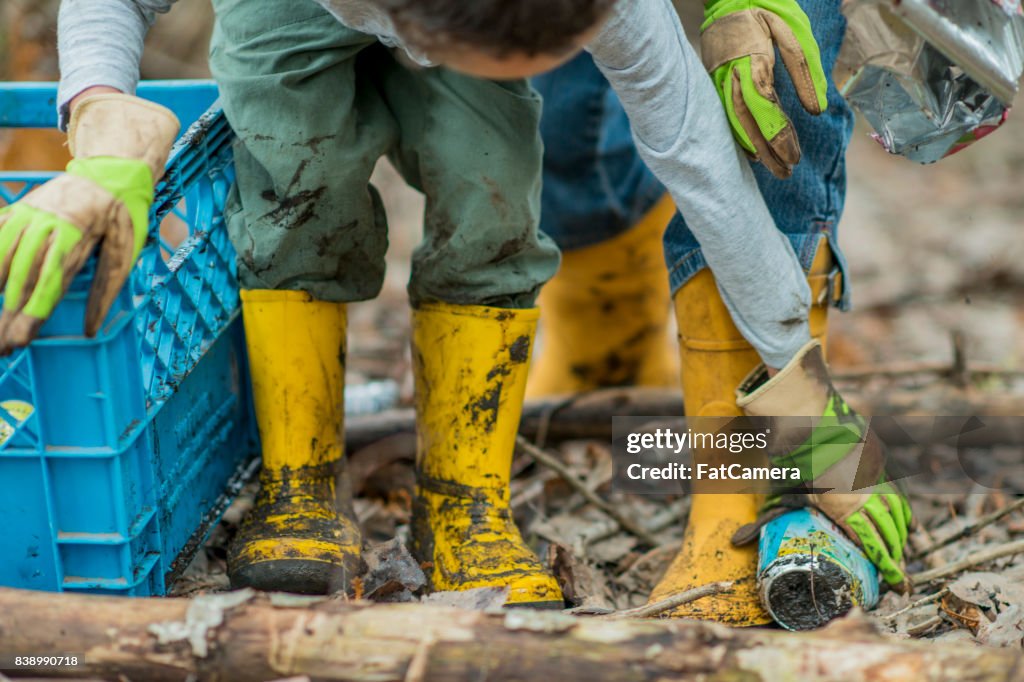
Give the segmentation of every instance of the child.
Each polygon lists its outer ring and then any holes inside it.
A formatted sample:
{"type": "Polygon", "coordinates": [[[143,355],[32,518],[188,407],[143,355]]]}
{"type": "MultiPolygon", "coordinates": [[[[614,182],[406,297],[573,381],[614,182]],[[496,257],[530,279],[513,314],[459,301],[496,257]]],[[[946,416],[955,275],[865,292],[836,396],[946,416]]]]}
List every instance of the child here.
{"type": "MultiPolygon", "coordinates": [[[[236,183],[228,210],[229,229],[238,252],[243,311],[263,454],[260,495],[228,553],[233,585],[312,593],[344,588],[361,565],[359,527],[335,504],[333,471],[340,460],[346,302],[374,297],[382,279],[387,228],[379,199],[367,182],[376,159],[387,153],[409,183],[426,193],[425,239],[414,255],[409,292],[413,310],[413,349],[419,446],[412,526],[413,550],[428,568],[435,591],[507,586],[509,604],[561,605],[559,587],[525,545],[508,507],[510,466],[537,316],[533,303],[538,289],[558,268],[557,248],[537,230],[540,184],[539,98],[522,78],[553,68],[585,45],[621,97],[643,156],[700,236],[710,267],[722,270],[731,312],[771,366],[783,367],[807,342],[808,289],[794,254],[774,225],[732,140],[715,93],[684,37],[669,0],[545,0],[457,2],[450,0],[330,0],[284,3],[267,0],[214,0],[217,22],[210,56],[226,113],[236,133],[236,183]],[[419,70],[410,61],[445,66],[419,70]]],[[[27,343],[60,294],[58,282],[81,263],[56,256],[40,261],[53,233],[80,253],[82,231],[140,244],[139,198],[149,192],[170,139],[167,113],[124,94],[134,89],[142,37],[155,12],[170,9],[171,0],[64,0],[61,19],[62,85],[60,103],[76,158],[64,175],[11,209],[0,232],[0,253],[13,254],[0,338],[7,347],[27,343]],[[39,278],[28,276],[24,263],[44,262],[39,278]],[[72,183],[82,195],[64,196],[59,182],[72,183]]],[[[122,280],[123,259],[101,259],[99,283],[122,280]]]]}
{"type": "MultiPolygon", "coordinates": [[[[542,128],[546,146],[542,228],[563,250],[562,268],[541,292],[543,342],[527,389],[533,395],[565,394],[600,387],[626,385],[663,386],[677,377],[680,354],[687,415],[738,415],[734,391],[759,361],[758,354],[734,325],[696,239],[682,216],[675,214],[663,190],[633,147],[623,109],[589,55],[585,55],[533,81],[546,100],[542,128]],[[679,352],[668,351],[664,339],[668,324],[670,290],[681,334],[679,352]]],[[[754,175],[776,223],[795,249],[812,291],[811,334],[825,346],[828,307],[848,307],[849,294],[841,273],[846,267],[837,243],[837,228],[845,197],[845,152],[853,128],[853,114],[830,77],[846,29],[839,0],[781,0],[769,2],[708,1],[702,40],[704,63],[712,72],[735,136],[750,156],[765,162],[752,164],[754,175]],[[775,18],[754,24],[755,33],[728,30],[746,24],[749,17],[733,16],[747,7],[775,18]],[[732,81],[758,69],[762,74],[759,89],[731,88],[732,81]],[[783,62],[772,68],[774,40],[783,43],[783,62]]],[[[738,625],[766,624],[771,619],[760,606],[755,587],[756,553],[752,547],[734,548],[729,539],[738,528],[756,517],[759,502],[752,496],[694,495],[683,548],[651,596],[654,601],[710,582],[733,581],[733,590],[674,609],[673,616],[711,619],[738,625]]]]}

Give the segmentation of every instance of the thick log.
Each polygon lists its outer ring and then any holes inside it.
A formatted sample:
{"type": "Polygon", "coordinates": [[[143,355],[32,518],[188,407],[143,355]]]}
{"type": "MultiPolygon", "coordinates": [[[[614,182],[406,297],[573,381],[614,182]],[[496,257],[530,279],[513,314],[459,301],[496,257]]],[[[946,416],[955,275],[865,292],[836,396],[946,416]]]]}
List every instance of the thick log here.
{"type": "MultiPolygon", "coordinates": [[[[591,438],[611,440],[612,434],[612,416],[676,416],[684,414],[681,392],[661,389],[623,388],[597,391],[587,394],[563,398],[526,401],[519,431],[525,437],[533,441],[543,430],[550,441],[591,438]]],[[[375,415],[357,416],[346,419],[346,443],[350,453],[394,434],[415,432],[415,414],[411,408],[389,410],[375,415]]]]}
{"type": "Polygon", "coordinates": [[[558,613],[520,610],[493,614],[418,604],[375,605],[234,593],[205,596],[195,599],[132,599],[0,590],[0,668],[16,655],[78,653],[85,663],[75,669],[20,669],[15,674],[165,681],[192,679],[239,682],[307,676],[312,680],[450,682],[485,680],[492,682],[583,679],[592,682],[646,680],[801,680],[807,682],[927,682],[933,680],[1023,682],[1022,655],[1019,651],[944,644],[939,646],[878,636],[860,620],[846,620],[817,633],[797,634],[761,629],[728,629],[719,625],[685,621],[588,619],[558,613]]]}
{"type": "MultiPolygon", "coordinates": [[[[680,391],[642,388],[615,388],[565,398],[527,401],[524,406],[519,433],[533,442],[541,434],[547,443],[574,439],[612,440],[612,417],[667,416],[683,416],[683,399],[680,391]]],[[[946,383],[937,382],[932,386],[923,389],[878,391],[869,395],[847,386],[840,387],[844,394],[861,413],[879,415],[985,415],[1000,416],[1024,414],[1024,395],[956,390],[946,383]]],[[[355,416],[346,420],[346,442],[350,453],[395,434],[415,432],[415,413],[409,408],[389,410],[375,415],[355,416]]],[[[1019,429],[990,428],[976,435],[972,447],[1020,443],[1019,429]]]]}

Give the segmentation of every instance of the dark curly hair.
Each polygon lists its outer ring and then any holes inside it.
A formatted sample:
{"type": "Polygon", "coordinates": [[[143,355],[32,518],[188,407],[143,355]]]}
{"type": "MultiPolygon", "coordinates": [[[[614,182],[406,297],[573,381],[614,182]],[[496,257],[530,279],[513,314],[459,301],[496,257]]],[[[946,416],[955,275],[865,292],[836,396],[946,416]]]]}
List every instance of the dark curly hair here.
{"type": "Polygon", "coordinates": [[[462,45],[482,49],[499,57],[516,53],[532,56],[568,52],[573,46],[573,40],[597,24],[618,0],[373,0],[388,13],[402,38],[413,47],[426,50],[462,45]]]}

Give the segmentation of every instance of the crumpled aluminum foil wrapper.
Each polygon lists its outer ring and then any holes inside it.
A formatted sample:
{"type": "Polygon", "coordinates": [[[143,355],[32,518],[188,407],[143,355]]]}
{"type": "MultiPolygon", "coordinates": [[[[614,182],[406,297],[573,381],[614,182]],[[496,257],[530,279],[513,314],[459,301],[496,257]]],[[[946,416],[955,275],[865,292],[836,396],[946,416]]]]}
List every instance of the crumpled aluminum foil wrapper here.
{"type": "Polygon", "coordinates": [[[888,151],[921,163],[932,163],[962,149],[997,129],[1006,119],[1024,67],[1024,19],[1020,0],[844,0],[843,11],[850,23],[835,73],[835,80],[845,98],[864,115],[876,132],[875,137],[888,151]]]}

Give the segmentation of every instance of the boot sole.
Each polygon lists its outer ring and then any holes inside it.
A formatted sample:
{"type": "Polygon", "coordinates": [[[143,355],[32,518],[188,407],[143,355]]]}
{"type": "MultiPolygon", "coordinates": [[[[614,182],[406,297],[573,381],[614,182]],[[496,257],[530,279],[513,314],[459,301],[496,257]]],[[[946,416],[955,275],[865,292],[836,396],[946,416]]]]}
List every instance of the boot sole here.
{"type": "Polygon", "coordinates": [[[506,604],[503,608],[508,609],[521,608],[535,610],[565,610],[565,605],[564,601],[540,601],[538,602],[521,602],[506,604]]]}
{"type": "Polygon", "coordinates": [[[278,559],[249,565],[236,570],[229,575],[231,586],[235,589],[247,587],[262,591],[314,595],[323,595],[350,591],[352,580],[361,573],[362,566],[343,566],[321,561],[297,559],[278,559]]]}

